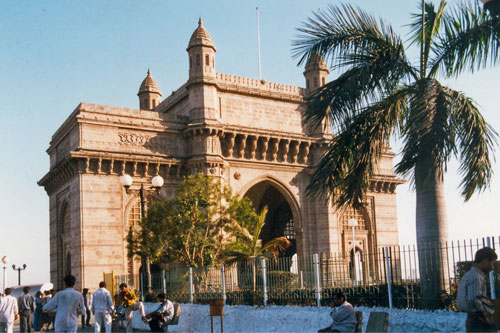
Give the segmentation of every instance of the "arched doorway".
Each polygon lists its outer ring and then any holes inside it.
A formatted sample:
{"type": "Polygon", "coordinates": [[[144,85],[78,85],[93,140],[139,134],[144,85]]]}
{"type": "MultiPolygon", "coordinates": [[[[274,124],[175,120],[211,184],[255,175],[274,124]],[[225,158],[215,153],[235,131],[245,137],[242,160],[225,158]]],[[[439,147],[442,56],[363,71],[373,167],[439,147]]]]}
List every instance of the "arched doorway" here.
{"type": "Polygon", "coordinates": [[[286,193],[284,194],[284,189],[274,182],[270,180],[264,180],[252,186],[245,194],[252,202],[257,212],[261,212],[264,207],[268,207],[268,212],[266,218],[266,222],[263,228],[260,236],[263,244],[267,243],[274,238],[285,236],[291,242],[291,246],[289,247],[280,254],[280,257],[291,257],[297,253],[297,243],[295,225],[296,225],[295,216],[291,203],[291,199],[286,197],[286,193]]]}

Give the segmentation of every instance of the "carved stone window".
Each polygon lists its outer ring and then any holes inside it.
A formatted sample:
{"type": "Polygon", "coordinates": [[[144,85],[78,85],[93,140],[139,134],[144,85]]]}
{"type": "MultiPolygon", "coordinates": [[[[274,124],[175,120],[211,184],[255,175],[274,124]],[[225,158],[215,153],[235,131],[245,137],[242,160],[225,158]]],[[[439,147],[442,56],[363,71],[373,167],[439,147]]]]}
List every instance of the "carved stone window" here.
{"type": "Polygon", "coordinates": [[[355,227],[355,230],[366,230],[365,218],[363,214],[358,210],[356,210],[352,208],[348,208],[343,214],[341,218],[341,223],[342,229],[346,230],[350,230],[353,228],[348,226],[348,220],[352,218],[355,218],[358,222],[358,226],[355,227]]]}
{"type": "Polygon", "coordinates": [[[141,220],[141,204],[139,199],[137,200],[136,200],[130,209],[129,214],[128,223],[129,221],[129,226],[134,226],[138,225],[140,220],[141,220]]]}
{"type": "Polygon", "coordinates": [[[210,58],[208,54],[206,55],[205,56],[205,64],[206,66],[210,66],[210,58]]]}

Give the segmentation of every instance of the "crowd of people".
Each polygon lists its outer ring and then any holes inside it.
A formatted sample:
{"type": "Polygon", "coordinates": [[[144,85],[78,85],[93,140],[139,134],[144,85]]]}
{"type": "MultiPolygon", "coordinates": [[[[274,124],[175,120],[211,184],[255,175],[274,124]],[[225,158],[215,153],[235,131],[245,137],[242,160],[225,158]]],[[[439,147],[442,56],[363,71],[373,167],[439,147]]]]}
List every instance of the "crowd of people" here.
{"type": "Polygon", "coordinates": [[[81,328],[90,327],[91,318],[93,314],[95,332],[111,332],[114,317],[116,323],[123,322],[127,332],[133,332],[132,319],[134,311],[139,311],[144,322],[148,324],[153,332],[163,332],[162,324],[172,319],[174,314],[174,307],[172,302],[163,294],[158,295],[159,307],[154,311],[146,315],[143,303],[136,300],[136,296],[133,290],[128,288],[127,284],[123,283],[119,286],[119,293],[114,296],[114,303],[110,293],[106,288],[106,281],[99,282],[99,288],[92,294],[88,288],[84,288],[82,294],[73,288],[76,282],[76,278],[70,274],[64,278],[65,289],[57,292],[53,290],[42,292],[38,292],[32,297],[30,287],[23,287],[24,294],[17,299],[11,295],[12,289],[7,287],[4,294],[0,299],[0,332],[13,332],[14,322],[19,319],[20,332],[28,332],[53,330],[57,332],[76,332],[78,328],[78,317],[81,316],[81,328]]]}

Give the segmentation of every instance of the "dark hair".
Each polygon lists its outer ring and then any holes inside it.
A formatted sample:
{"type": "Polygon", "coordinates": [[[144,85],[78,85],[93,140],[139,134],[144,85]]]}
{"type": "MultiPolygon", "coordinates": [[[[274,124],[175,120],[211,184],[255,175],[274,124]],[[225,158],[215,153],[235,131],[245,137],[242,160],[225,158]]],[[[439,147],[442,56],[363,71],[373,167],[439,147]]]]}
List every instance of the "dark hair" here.
{"type": "Polygon", "coordinates": [[[5,288],[5,295],[11,295],[11,288],[5,288]]]}
{"type": "Polygon", "coordinates": [[[162,300],[167,298],[166,295],[167,294],[161,293],[157,295],[158,300],[159,299],[163,299],[162,300]]]}
{"type": "Polygon", "coordinates": [[[489,261],[493,261],[497,260],[498,256],[497,255],[493,249],[489,247],[484,247],[476,252],[475,254],[474,263],[479,263],[486,259],[489,261]]]}
{"type": "Polygon", "coordinates": [[[40,297],[43,293],[41,291],[37,291],[35,295],[36,297],[40,297]]]}
{"type": "Polygon", "coordinates": [[[105,281],[101,281],[99,284],[99,288],[105,288],[107,286],[105,281]]]}
{"type": "Polygon", "coordinates": [[[68,287],[72,287],[74,286],[76,282],[76,278],[72,275],[69,275],[67,276],[63,279],[66,286],[68,287]]]}
{"type": "Polygon", "coordinates": [[[31,288],[30,290],[30,287],[27,287],[27,286],[23,288],[23,292],[26,294],[30,292],[31,288]]]}
{"type": "Polygon", "coordinates": [[[88,293],[89,289],[87,288],[83,288],[82,291],[84,293],[88,293]]]}
{"type": "Polygon", "coordinates": [[[126,283],[123,283],[119,285],[120,290],[122,288],[127,288],[128,287],[126,283]]]}
{"type": "Polygon", "coordinates": [[[345,302],[346,298],[346,297],[344,293],[342,292],[337,292],[333,294],[333,297],[335,297],[339,299],[342,298],[343,298],[345,302]]]}

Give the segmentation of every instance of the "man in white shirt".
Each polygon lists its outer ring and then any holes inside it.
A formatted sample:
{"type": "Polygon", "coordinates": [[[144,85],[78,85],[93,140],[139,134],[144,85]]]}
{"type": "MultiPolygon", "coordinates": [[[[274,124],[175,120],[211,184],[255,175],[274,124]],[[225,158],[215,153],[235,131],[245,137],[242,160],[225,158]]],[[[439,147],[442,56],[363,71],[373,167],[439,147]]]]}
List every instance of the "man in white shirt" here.
{"type": "Polygon", "coordinates": [[[114,310],[113,302],[110,293],[106,288],[106,282],[103,281],[99,283],[99,289],[93,293],[91,308],[92,313],[94,316],[95,324],[95,333],[99,333],[101,330],[101,324],[104,322],[106,332],[111,332],[112,318],[112,313],[114,310]]]}
{"type": "Polygon", "coordinates": [[[0,331],[5,331],[11,333],[13,332],[13,328],[14,322],[17,318],[19,313],[18,308],[18,302],[11,294],[11,288],[6,288],[4,297],[0,299],[0,331]]]}
{"type": "Polygon", "coordinates": [[[164,332],[162,325],[169,322],[173,319],[174,313],[174,304],[168,300],[165,294],[161,293],[157,297],[160,304],[154,311],[146,315],[146,319],[149,321],[149,325],[152,332],[164,332]]]}
{"type": "Polygon", "coordinates": [[[78,314],[85,315],[85,306],[82,294],[73,289],[76,282],[76,277],[69,275],[64,278],[64,282],[66,286],[66,289],[57,293],[48,303],[44,305],[43,310],[48,311],[56,311],[56,315],[54,325],[55,332],[76,332],[78,325],[78,314]]]}
{"type": "Polygon", "coordinates": [[[357,321],[355,311],[352,305],[346,301],[345,295],[341,292],[338,292],[333,295],[333,309],[330,314],[334,322],[328,327],[320,330],[317,332],[354,332],[356,327],[357,321]]]}

